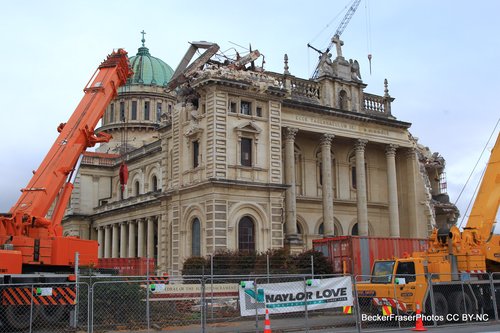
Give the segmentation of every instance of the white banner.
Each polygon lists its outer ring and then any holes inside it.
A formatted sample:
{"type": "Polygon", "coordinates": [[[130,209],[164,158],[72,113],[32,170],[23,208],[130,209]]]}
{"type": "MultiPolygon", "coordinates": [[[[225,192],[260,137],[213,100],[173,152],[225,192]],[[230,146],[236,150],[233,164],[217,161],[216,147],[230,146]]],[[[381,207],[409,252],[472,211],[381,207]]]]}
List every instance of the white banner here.
{"type": "Polygon", "coordinates": [[[248,316],[257,314],[265,314],[265,309],[268,308],[270,313],[283,313],[305,311],[306,303],[308,311],[319,309],[332,308],[353,305],[352,286],[352,282],[350,277],[340,277],[335,278],[308,280],[305,286],[303,281],[254,285],[253,281],[242,282],[240,286],[239,295],[241,316],[248,316]]]}

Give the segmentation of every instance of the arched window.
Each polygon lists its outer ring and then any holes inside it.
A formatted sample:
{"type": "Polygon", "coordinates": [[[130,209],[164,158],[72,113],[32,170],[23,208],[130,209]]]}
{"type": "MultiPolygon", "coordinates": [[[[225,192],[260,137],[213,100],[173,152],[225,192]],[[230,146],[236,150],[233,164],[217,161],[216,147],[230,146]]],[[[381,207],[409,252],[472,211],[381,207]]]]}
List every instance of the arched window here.
{"type": "Polygon", "coordinates": [[[140,186],[139,181],[136,181],[134,184],[134,189],[135,193],[134,191],[135,196],[138,196],[140,193],[140,186]]]}
{"type": "Polygon", "coordinates": [[[156,192],[157,190],[158,192],[158,181],[156,175],[153,175],[151,181],[152,187],[152,191],[156,192]]]}
{"type": "Polygon", "coordinates": [[[348,108],[348,98],[347,94],[345,90],[341,90],[339,94],[339,108],[342,110],[347,110],[348,108]]]}
{"type": "Polygon", "coordinates": [[[255,228],[254,223],[250,217],[246,216],[240,220],[238,227],[238,249],[241,251],[250,252],[255,251],[255,228]]]}
{"type": "Polygon", "coordinates": [[[356,168],[356,157],[354,152],[352,152],[349,157],[350,174],[350,178],[351,188],[355,190],[357,187],[356,168]]]}
{"type": "Polygon", "coordinates": [[[356,236],[359,234],[358,229],[358,223],[357,223],[352,227],[351,234],[351,235],[356,236]]]}
{"type": "Polygon", "coordinates": [[[195,218],[192,223],[192,231],[191,248],[191,252],[192,256],[201,256],[201,229],[200,222],[198,218],[195,218]]]}
{"type": "MultiPolygon", "coordinates": [[[[324,223],[321,223],[318,229],[318,234],[320,235],[324,235],[324,223]]],[[[337,225],[334,225],[334,236],[339,236],[339,231],[337,225]]]]}

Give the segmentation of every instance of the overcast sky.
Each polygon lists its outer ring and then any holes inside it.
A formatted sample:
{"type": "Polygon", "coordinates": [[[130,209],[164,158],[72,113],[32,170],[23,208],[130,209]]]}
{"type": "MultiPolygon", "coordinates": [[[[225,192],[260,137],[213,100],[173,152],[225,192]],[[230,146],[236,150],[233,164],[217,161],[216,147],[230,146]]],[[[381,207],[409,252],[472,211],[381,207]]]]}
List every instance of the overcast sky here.
{"type": "MultiPolygon", "coordinates": [[[[7,212],[20,195],[19,189],[26,185],[56,137],[58,124],[67,120],[83,95],[82,90],[99,63],[115,48],[123,47],[133,56],[140,45],[140,30],[146,30],[146,44],[152,55],[162,59],[175,69],[188,46],[189,41],[204,40],[218,43],[223,51],[250,45],[265,55],[266,70],[283,72],[283,54],[288,53],[290,70],[293,75],[306,78],[312,75],[318,54],[306,47],[308,42],[320,49],[325,49],[350,4],[349,0],[323,1],[263,1],[239,2],[222,0],[209,2],[163,1],[10,1],[3,4],[0,14],[1,29],[0,76],[0,125],[0,212],[7,212]]],[[[421,143],[445,157],[449,194],[454,202],[500,117],[499,104],[500,82],[499,1],[363,0],[341,37],[344,42],[343,55],[360,62],[363,81],[368,84],[366,92],[383,95],[383,79],[388,78],[390,94],[396,98],[391,112],[397,119],[413,123],[410,131],[421,143]],[[373,55],[371,76],[367,58],[368,53],[373,55]]],[[[477,175],[457,204],[464,213],[477,181],[477,175]]],[[[475,173],[480,175],[489,155],[488,150],[475,173]]],[[[488,147],[492,148],[499,128],[488,147]]]]}

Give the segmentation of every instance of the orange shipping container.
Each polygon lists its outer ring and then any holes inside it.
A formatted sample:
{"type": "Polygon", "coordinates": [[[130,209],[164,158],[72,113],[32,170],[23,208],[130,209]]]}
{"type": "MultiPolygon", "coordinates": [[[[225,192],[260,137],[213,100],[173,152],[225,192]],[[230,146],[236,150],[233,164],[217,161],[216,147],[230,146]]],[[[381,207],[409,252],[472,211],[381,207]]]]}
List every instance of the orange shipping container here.
{"type": "Polygon", "coordinates": [[[402,257],[405,253],[410,255],[416,251],[425,251],[429,244],[427,239],[407,238],[370,237],[362,236],[340,236],[335,237],[313,240],[313,248],[317,251],[322,252],[328,259],[333,268],[334,274],[370,275],[373,262],[378,259],[390,259],[396,257],[402,257]]]}
{"type": "Polygon", "coordinates": [[[145,276],[149,273],[149,275],[155,275],[155,268],[154,259],[149,259],[149,272],[148,271],[148,258],[100,258],[98,261],[98,268],[104,268],[116,270],[118,273],[118,275],[131,276],[145,276]]]}

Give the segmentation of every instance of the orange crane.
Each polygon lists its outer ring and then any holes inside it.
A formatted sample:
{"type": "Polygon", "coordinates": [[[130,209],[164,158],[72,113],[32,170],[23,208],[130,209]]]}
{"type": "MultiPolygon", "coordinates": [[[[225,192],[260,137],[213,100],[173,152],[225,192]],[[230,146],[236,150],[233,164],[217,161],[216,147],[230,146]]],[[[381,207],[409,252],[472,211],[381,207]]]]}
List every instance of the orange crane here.
{"type": "MultiPolygon", "coordinates": [[[[121,48],[110,54],[100,65],[84,88],[84,96],[68,121],[58,126],[59,135],[26,187],[21,190],[21,196],[8,213],[0,215],[0,284],[22,283],[29,274],[29,282],[36,282],[41,273],[71,273],[75,265],[75,253],[79,252],[79,265],[86,266],[97,263],[98,242],[90,240],[82,240],[75,237],[63,237],[61,222],[73,188],[71,181],[82,153],[97,143],[110,141],[111,135],[103,133],[94,134],[94,130],[112,99],[116,96],[118,87],[122,86],[132,74],[126,51],[121,48]],[[48,217],[48,212],[52,207],[52,214],[48,217]]],[[[3,305],[10,304],[7,300],[17,299],[14,297],[7,298],[7,294],[19,292],[14,289],[2,289],[0,296],[3,305]]],[[[7,317],[7,323],[15,327],[19,325],[13,315],[7,317]]],[[[51,282],[46,276],[43,282],[51,282]]]]}

